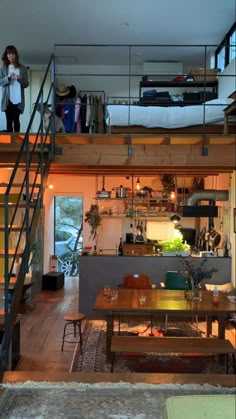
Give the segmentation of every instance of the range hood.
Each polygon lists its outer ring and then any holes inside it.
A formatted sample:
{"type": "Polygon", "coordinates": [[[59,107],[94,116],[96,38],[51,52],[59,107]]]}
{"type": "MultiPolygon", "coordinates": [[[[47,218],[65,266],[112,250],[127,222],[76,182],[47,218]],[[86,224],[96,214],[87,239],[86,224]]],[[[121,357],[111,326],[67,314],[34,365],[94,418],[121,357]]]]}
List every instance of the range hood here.
{"type": "Polygon", "coordinates": [[[183,208],[182,217],[206,217],[211,218],[218,217],[218,206],[212,205],[195,205],[200,201],[228,201],[229,197],[229,193],[228,190],[200,190],[192,193],[186,200],[186,204],[183,208]]]}

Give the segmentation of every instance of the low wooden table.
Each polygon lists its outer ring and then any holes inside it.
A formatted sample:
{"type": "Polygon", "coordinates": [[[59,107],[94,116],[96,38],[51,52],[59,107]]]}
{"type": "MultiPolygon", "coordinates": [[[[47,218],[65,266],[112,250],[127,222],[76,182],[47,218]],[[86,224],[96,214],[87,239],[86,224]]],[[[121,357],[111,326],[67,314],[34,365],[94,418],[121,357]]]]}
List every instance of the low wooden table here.
{"type": "Polygon", "coordinates": [[[111,339],[114,327],[114,319],[120,316],[127,316],[143,318],[154,319],[167,314],[171,316],[187,317],[191,318],[196,315],[207,317],[207,336],[211,335],[212,323],[213,317],[218,319],[218,339],[225,339],[225,330],[227,315],[235,312],[235,305],[231,303],[225,294],[221,292],[219,294],[219,304],[213,304],[212,291],[202,291],[202,301],[185,300],[183,291],[171,290],[148,289],[144,290],[130,289],[118,289],[118,296],[116,300],[112,300],[104,296],[104,290],[100,289],[97,295],[94,310],[100,313],[102,317],[106,316],[107,324],[107,355],[110,359],[111,339]],[[140,306],[139,299],[140,293],[146,296],[146,302],[140,306]]]}

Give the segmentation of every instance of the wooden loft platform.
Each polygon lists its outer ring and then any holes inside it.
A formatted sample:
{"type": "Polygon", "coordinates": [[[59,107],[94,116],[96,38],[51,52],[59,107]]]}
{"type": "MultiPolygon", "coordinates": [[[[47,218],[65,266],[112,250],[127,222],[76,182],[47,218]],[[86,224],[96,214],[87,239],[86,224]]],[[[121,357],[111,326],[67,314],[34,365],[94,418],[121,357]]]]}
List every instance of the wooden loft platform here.
{"type": "MultiPolygon", "coordinates": [[[[83,145],[84,144],[108,144],[113,145],[137,144],[168,145],[182,145],[207,144],[221,144],[223,145],[236,144],[236,134],[218,135],[220,134],[209,134],[205,135],[201,134],[174,134],[170,135],[158,134],[149,134],[151,135],[143,134],[77,134],[75,133],[71,134],[68,133],[64,134],[56,134],[56,145],[71,144],[83,145]]],[[[21,144],[24,138],[24,133],[16,134],[0,133],[0,145],[5,144],[11,145],[16,144],[21,144]]],[[[30,143],[34,143],[36,136],[35,134],[30,134],[29,139],[30,143]]]]}
{"type": "MultiPolygon", "coordinates": [[[[50,174],[95,175],[93,174],[116,175],[127,174],[151,175],[165,172],[186,175],[216,175],[224,172],[229,173],[236,169],[236,135],[214,135],[210,136],[194,135],[175,135],[171,136],[155,135],[136,135],[131,136],[116,134],[112,135],[104,134],[56,134],[56,146],[57,152],[50,168],[50,174]]],[[[0,137],[0,167],[13,166],[25,134],[11,134],[9,142],[2,142],[0,137]]],[[[29,140],[32,148],[36,136],[31,134],[29,140]]]]}

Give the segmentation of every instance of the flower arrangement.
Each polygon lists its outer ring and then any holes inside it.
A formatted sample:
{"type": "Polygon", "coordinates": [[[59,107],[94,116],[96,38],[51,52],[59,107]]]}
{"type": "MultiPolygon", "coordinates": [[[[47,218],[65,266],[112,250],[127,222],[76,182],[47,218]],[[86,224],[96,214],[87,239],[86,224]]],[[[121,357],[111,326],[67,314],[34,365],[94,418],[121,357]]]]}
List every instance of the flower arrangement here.
{"type": "Polygon", "coordinates": [[[181,263],[182,265],[181,274],[190,279],[193,281],[193,285],[195,288],[198,287],[203,279],[211,279],[214,273],[218,271],[216,268],[207,269],[206,265],[208,260],[206,259],[208,258],[203,258],[198,266],[195,266],[191,260],[184,257],[181,257],[181,263]]]}

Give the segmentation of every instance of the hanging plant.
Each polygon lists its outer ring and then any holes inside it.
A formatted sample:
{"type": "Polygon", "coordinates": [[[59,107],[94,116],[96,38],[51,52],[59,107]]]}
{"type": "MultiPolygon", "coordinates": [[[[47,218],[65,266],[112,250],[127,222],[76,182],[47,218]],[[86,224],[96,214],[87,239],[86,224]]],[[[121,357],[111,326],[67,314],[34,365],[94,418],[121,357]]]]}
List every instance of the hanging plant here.
{"type": "Polygon", "coordinates": [[[163,174],[160,178],[162,185],[164,189],[165,190],[169,193],[174,190],[175,190],[175,176],[171,174],[163,174]]]}
{"type": "Polygon", "coordinates": [[[92,204],[90,208],[90,210],[85,213],[85,222],[87,222],[91,227],[91,234],[90,239],[95,240],[98,234],[97,231],[97,229],[101,223],[101,217],[99,213],[99,209],[97,204],[92,204]]]}

